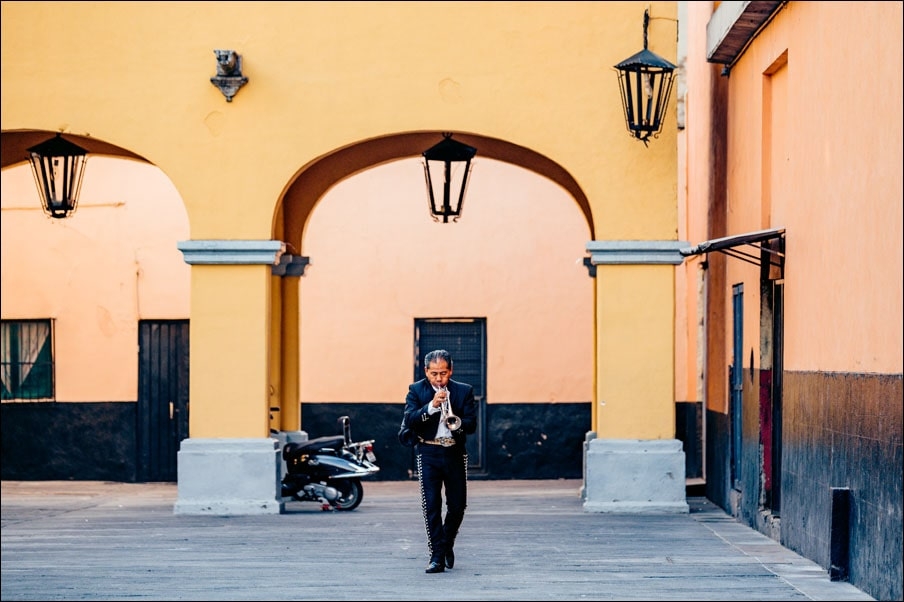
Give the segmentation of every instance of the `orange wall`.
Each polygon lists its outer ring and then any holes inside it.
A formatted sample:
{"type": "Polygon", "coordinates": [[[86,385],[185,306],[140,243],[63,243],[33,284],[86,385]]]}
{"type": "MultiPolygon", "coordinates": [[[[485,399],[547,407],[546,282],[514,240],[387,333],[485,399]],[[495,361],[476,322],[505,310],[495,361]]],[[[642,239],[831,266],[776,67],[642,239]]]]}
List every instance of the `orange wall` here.
{"type": "MultiPolygon", "coordinates": [[[[732,233],[767,227],[786,227],[785,369],[790,370],[890,373],[902,372],[902,162],[902,36],[902,2],[834,3],[791,2],[787,5],[735,66],[730,76],[729,153],[729,223],[732,233]],[[830,44],[826,40],[857,40],[857,44],[830,44]],[[744,213],[744,208],[760,208],[758,213],[744,213]],[[888,110],[895,99],[899,107],[888,110]]],[[[743,277],[739,266],[730,266],[730,282],[743,277]]]]}
{"type": "MultiPolygon", "coordinates": [[[[697,67],[687,72],[688,129],[682,132],[679,148],[685,166],[683,195],[689,207],[682,237],[695,244],[709,237],[707,201],[711,198],[713,165],[712,115],[725,112],[727,125],[727,236],[778,226],[786,229],[784,368],[789,371],[808,371],[901,374],[902,360],[902,172],[902,2],[829,3],[825,2],[791,2],[784,6],[726,75],[716,75],[722,67],[700,62],[712,3],[688,3],[689,64],[697,67]],[[727,103],[713,103],[717,86],[728,86],[727,103]],[[837,44],[831,40],[857,40],[837,44]]],[[[754,366],[759,366],[759,273],[756,267],[733,258],[727,260],[726,301],[724,326],[726,363],[730,363],[730,285],[745,283],[744,364],[753,349],[754,366]]],[[[690,350],[703,345],[694,322],[705,311],[692,294],[687,297],[687,326],[677,334],[688,338],[690,350]]],[[[679,387],[691,393],[701,365],[690,356],[679,387]]],[[[699,284],[698,260],[686,262],[683,276],[688,292],[699,284]]]]}

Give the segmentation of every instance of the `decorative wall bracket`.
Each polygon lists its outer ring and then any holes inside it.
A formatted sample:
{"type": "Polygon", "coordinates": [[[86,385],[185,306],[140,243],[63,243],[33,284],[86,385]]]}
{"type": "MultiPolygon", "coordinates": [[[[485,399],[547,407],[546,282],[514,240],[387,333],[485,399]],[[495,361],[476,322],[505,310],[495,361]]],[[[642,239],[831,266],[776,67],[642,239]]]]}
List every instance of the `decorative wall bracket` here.
{"type": "Polygon", "coordinates": [[[310,262],[310,258],[306,256],[287,254],[280,255],[279,263],[271,268],[272,275],[277,276],[299,277],[304,275],[305,268],[310,262]]]}
{"type": "Polygon", "coordinates": [[[217,73],[215,77],[210,78],[211,83],[219,89],[223,93],[226,98],[227,102],[231,102],[233,98],[240,88],[248,82],[248,78],[242,74],[242,56],[238,54],[235,50],[222,50],[218,49],[214,51],[217,61],[217,73]]]}

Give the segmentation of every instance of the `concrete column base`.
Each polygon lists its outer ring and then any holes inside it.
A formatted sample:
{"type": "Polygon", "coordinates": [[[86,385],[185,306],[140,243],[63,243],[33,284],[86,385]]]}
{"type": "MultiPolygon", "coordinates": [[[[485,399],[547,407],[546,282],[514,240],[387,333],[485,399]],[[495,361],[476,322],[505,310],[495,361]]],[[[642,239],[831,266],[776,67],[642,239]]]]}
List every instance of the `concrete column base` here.
{"type": "Polygon", "coordinates": [[[583,509],[588,512],[611,513],[689,513],[689,507],[686,500],[685,456],[682,443],[678,440],[645,440],[591,439],[585,442],[585,479],[583,496],[584,500],[583,509]]]}
{"type": "Polygon", "coordinates": [[[284,508],[280,489],[280,473],[281,449],[277,440],[269,438],[217,439],[189,439],[182,440],[177,457],[178,467],[177,500],[174,507],[174,514],[203,515],[244,515],[281,514],[284,508]]]}

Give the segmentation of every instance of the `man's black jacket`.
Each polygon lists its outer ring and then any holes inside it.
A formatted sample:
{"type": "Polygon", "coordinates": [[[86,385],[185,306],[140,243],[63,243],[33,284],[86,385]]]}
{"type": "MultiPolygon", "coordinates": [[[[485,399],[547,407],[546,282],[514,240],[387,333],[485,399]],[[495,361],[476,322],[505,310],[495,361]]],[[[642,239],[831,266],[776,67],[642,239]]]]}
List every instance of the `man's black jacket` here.
{"type": "MultiPolygon", "coordinates": [[[[418,438],[428,440],[435,439],[442,412],[428,413],[429,405],[435,395],[435,391],[428,380],[425,378],[410,384],[406,399],[403,422],[418,438]]],[[[461,427],[452,433],[456,443],[456,448],[464,452],[467,434],[472,434],[476,431],[477,423],[477,405],[472,385],[450,379],[447,386],[452,413],[461,419],[461,427]]]]}

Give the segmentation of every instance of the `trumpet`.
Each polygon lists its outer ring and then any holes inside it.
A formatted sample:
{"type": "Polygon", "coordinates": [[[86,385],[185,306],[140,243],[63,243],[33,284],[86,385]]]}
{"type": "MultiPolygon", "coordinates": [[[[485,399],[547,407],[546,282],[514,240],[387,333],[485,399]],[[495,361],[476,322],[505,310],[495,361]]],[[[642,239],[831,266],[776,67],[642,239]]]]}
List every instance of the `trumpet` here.
{"type": "Polygon", "coordinates": [[[451,409],[451,403],[448,396],[449,394],[447,388],[441,389],[445,392],[446,397],[441,406],[441,417],[447,428],[451,431],[457,431],[461,426],[461,420],[458,416],[454,415],[451,409]]]}

